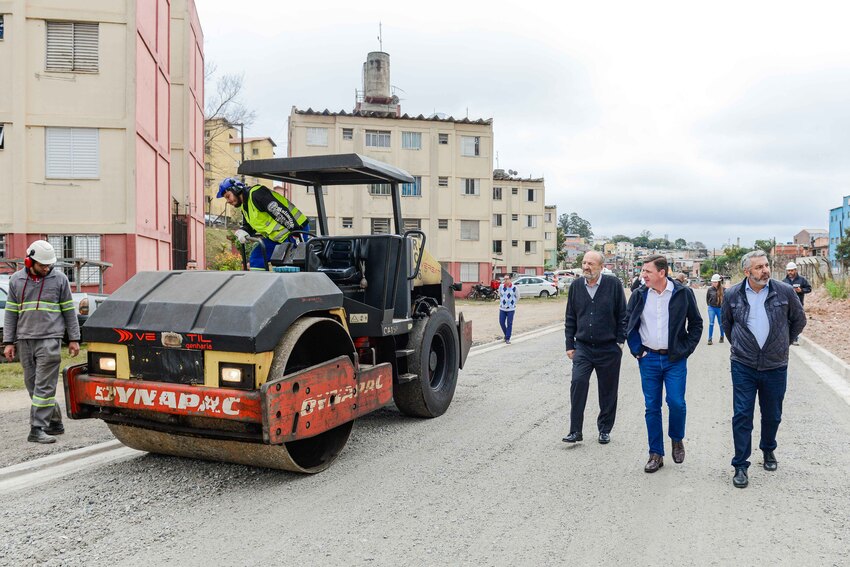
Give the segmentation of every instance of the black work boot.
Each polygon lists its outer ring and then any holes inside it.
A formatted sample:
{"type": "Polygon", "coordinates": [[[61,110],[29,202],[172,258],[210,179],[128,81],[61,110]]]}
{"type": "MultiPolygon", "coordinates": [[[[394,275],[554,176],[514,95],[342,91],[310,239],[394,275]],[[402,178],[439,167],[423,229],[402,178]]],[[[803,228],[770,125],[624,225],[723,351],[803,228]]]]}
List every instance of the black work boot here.
{"type": "Polygon", "coordinates": [[[27,440],[30,442],[32,442],[44,444],[48,444],[56,442],[56,438],[52,436],[45,433],[43,429],[39,427],[32,427],[27,440]]]}
{"type": "Polygon", "coordinates": [[[44,433],[51,435],[60,435],[64,434],[65,430],[63,422],[51,422],[47,427],[43,429],[44,433]]]}

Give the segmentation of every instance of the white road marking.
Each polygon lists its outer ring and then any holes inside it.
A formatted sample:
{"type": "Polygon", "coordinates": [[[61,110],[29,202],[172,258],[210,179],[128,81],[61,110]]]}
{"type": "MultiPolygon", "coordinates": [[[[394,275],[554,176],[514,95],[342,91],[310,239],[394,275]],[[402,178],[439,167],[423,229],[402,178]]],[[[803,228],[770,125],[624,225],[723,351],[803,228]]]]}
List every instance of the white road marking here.
{"type": "Polygon", "coordinates": [[[514,344],[523,342],[558,331],[563,331],[563,323],[556,325],[518,335],[511,338],[511,345],[507,345],[504,341],[499,341],[474,347],[466,357],[469,358],[476,356],[502,348],[507,348],[514,344]]]}

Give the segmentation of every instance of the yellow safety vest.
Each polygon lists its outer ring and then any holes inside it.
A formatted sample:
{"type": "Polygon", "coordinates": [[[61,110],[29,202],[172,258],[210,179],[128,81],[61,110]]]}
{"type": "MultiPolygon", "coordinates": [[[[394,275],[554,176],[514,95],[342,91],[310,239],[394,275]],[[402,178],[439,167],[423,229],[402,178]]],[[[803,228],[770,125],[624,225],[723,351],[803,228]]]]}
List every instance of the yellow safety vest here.
{"type": "MultiPolygon", "coordinates": [[[[282,243],[289,235],[290,231],[299,227],[289,228],[281,225],[266,211],[261,210],[256,207],[252,198],[253,192],[264,186],[261,185],[255,185],[249,190],[247,198],[247,221],[259,235],[267,238],[275,242],[282,243]]],[[[291,213],[296,222],[300,226],[304,226],[308,218],[283,196],[276,192],[270,190],[271,194],[291,213]]]]}

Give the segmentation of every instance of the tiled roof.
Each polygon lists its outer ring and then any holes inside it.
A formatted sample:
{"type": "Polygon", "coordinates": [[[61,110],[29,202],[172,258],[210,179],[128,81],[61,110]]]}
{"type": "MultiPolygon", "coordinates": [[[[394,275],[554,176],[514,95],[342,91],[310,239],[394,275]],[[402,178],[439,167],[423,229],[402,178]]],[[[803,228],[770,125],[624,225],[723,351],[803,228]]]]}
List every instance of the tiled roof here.
{"type": "MultiPolygon", "coordinates": [[[[258,141],[263,141],[267,140],[273,145],[271,146],[277,147],[273,140],[269,137],[250,137],[244,139],[244,142],[247,143],[258,141]]],[[[240,144],[242,139],[230,139],[229,142],[231,144],[240,144]]]]}
{"type": "Polygon", "coordinates": [[[434,115],[427,117],[421,114],[414,116],[406,114],[399,116],[392,112],[365,111],[347,112],[343,109],[338,112],[333,112],[326,109],[322,111],[314,110],[310,108],[303,110],[293,107],[293,112],[296,114],[320,116],[336,116],[353,117],[376,118],[429,121],[438,122],[448,122],[462,124],[492,125],[492,118],[484,119],[471,120],[467,118],[457,119],[451,116],[443,118],[434,115]]]}

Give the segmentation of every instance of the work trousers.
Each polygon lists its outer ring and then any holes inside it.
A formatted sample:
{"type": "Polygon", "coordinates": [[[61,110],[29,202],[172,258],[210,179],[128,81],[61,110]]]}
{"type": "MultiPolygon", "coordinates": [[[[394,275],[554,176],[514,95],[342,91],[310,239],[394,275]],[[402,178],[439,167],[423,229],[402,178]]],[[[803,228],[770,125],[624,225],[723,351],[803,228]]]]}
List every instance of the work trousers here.
{"type": "Polygon", "coordinates": [[[664,456],[662,410],[662,392],[666,389],[666,401],[669,413],[668,434],[673,441],[680,441],[685,437],[686,407],[685,397],[687,368],[687,359],[683,358],[675,362],[670,362],[668,355],[647,352],[642,358],[638,359],[645,402],[645,418],[648,436],[649,452],[664,456]]]}
{"type": "Polygon", "coordinates": [[[24,374],[24,382],[31,399],[30,426],[44,428],[51,424],[57,424],[62,422],[61,412],[56,401],[56,391],[61,360],[61,339],[57,338],[47,339],[19,339],[16,344],[24,374]]]}
{"type": "Polygon", "coordinates": [[[508,341],[510,340],[512,332],[512,325],[515,311],[500,310],[499,320],[500,324],[505,340],[508,341]]]}
{"type": "Polygon", "coordinates": [[[250,254],[248,263],[250,271],[265,271],[268,264],[275,249],[279,244],[267,238],[263,238],[262,241],[266,248],[264,248],[258,244],[256,244],[250,254]],[[265,249],[265,256],[264,258],[263,251],[265,249]]]}
{"type": "Polygon", "coordinates": [[[787,384],[787,366],[770,370],[760,371],[733,360],[731,364],[731,371],[733,387],[733,415],[732,424],[735,453],[731,463],[733,467],[749,467],[750,463],[748,459],[751,454],[754,412],[756,396],[758,397],[761,419],[761,437],[759,447],[762,451],[773,451],[777,446],[776,437],[781,419],[783,402],[787,384]]]}
{"type": "Polygon", "coordinates": [[[708,317],[709,321],[708,326],[708,339],[712,340],[713,336],[715,320],[716,318],[720,332],[720,337],[724,337],[724,331],[722,326],[721,317],[721,307],[708,306],[708,317]]]}
{"type": "Polygon", "coordinates": [[[570,388],[571,409],[570,416],[570,432],[582,432],[584,415],[589,388],[590,375],[595,369],[597,378],[600,411],[597,420],[597,425],[599,433],[610,433],[614,425],[617,407],[619,376],[622,357],[622,351],[616,342],[593,346],[577,342],[572,361],[572,376],[570,388]]]}

